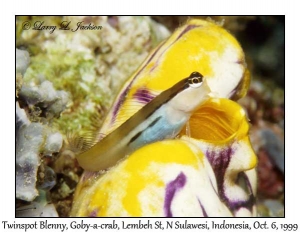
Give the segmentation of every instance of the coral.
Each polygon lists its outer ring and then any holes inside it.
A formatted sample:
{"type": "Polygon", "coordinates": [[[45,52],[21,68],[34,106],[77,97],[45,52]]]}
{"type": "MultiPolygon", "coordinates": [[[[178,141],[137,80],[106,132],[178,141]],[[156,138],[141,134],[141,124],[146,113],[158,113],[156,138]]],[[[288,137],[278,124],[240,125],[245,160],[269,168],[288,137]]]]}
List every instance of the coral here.
{"type": "MultiPolygon", "coordinates": [[[[16,193],[16,198],[27,201],[31,201],[39,194],[36,188],[37,174],[38,168],[41,163],[40,154],[44,154],[46,156],[50,156],[54,153],[58,152],[62,146],[62,135],[40,122],[48,122],[55,117],[59,116],[61,112],[65,109],[68,99],[67,94],[63,91],[54,91],[52,83],[45,81],[38,87],[34,86],[30,87],[25,84],[23,84],[19,94],[19,100],[28,108],[34,106],[42,110],[37,113],[32,111],[28,120],[25,110],[21,109],[18,102],[16,104],[16,123],[17,127],[16,144],[16,184],[17,188],[16,193]]],[[[48,188],[54,186],[55,182],[44,179],[44,186],[48,188]]],[[[48,175],[50,168],[48,168],[48,175]]]]}
{"type": "Polygon", "coordinates": [[[57,216],[57,212],[52,204],[47,204],[47,201],[42,196],[43,190],[48,191],[56,184],[56,175],[52,168],[47,166],[48,158],[53,159],[53,154],[59,152],[62,146],[63,139],[61,134],[55,130],[51,128],[51,121],[54,117],[58,117],[65,108],[68,101],[68,96],[66,92],[62,91],[56,91],[53,87],[52,83],[44,80],[40,86],[29,86],[25,81],[23,84],[22,75],[26,74],[30,59],[27,52],[17,50],[17,55],[16,70],[20,85],[16,87],[18,89],[16,107],[16,197],[20,205],[17,211],[17,215],[24,216],[57,216]],[[25,200],[26,204],[21,203],[25,200]]]}
{"type": "Polygon", "coordinates": [[[29,65],[30,61],[29,53],[27,51],[23,50],[16,49],[16,73],[21,73],[23,76],[25,72],[29,65]]]}
{"type": "MultiPolygon", "coordinates": [[[[38,168],[41,163],[40,154],[51,155],[55,152],[59,151],[62,145],[62,136],[58,132],[54,132],[48,127],[40,123],[33,122],[28,124],[24,124],[18,128],[16,138],[16,198],[27,201],[31,201],[39,194],[36,188],[37,174],[38,168]]],[[[25,112],[20,110],[17,103],[17,112],[25,112]]],[[[45,184],[45,186],[49,187],[49,184],[45,184]]],[[[53,183],[51,186],[54,187],[53,183]]]]}
{"type": "MultiPolygon", "coordinates": [[[[39,154],[39,148],[43,142],[43,137],[41,137],[43,128],[41,124],[37,123],[32,123],[32,124],[20,126],[17,132],[16,141],[16,197],[23,200],[31,201],[38,195],[38,191],[35,189],[36,179],[37,170],[40,163],[39,154]]],[[[17,103],[17,112],[22,112],[17,103]]],[[[17,117],[18,119],[22,117],[17,117]]]]}
{"type": "MultiPolygon", "coordinates": [[[[24,83],[22,87],[19,94],[20,95],[20,99],[24,101],[27,105],[32,107],[33,105],[37,107],[40,111],[36,117],[45,117],[48,121],[53,119],[59,117],[61,112],[65,109],[69,100],[68,95],[65,91],[57,91],[53,88],[53,84],[48,81],[43,81],[40,86],[28,86],[24,83]]],[[[37,119],[32,119],[35,121],[37,119]]]]}
{"type": "Polygon", "coordinates": [[[58,214],[53,204],[41,204],[38,202],[32,202],[31,205],[25,206],[24,207],[17,210],[17,212],[16,216],[19,217],[58,217],[58,214]]]}
{"type": "Polygon", "coordinates": [[[23,82],[23,76],[25,72],[29,65],[30,61],[29,53],[27,51],[23,50],[16,49],[16,97],[18,97],[20,89],[21,89],[23,82]]]}
{"type": "Polygon", "coordinates": [[[44,150],[44,154],[49,156],[53,153],[58,152],[62,146],[62,143],[58,143],[58,142],[62,142],[62,135],[60,133],[56,132],[48,136],[46,141],[45,143],[44,150]]]}
{"type": "Polygon", "coordinates": [[[53,204],[49,204],[47,200],[46,192],[40,190],[39,195],[39,197],[29,204],[24,205],[21,207],[17,208],[16,212],[16,216],[19,217],[58,217],[58,215],[54,205],[53,204]]]}

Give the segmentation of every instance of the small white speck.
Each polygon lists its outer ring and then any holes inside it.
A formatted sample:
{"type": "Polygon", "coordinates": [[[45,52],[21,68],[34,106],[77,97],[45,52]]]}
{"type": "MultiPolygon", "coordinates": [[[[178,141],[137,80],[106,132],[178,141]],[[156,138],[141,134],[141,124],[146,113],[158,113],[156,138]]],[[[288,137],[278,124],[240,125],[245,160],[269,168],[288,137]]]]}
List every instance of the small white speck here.
{"type": "Polygon", "coordinates": [[[244,109],[240,109],[240,112],[242,116],[245,116],[246,113],[245,113],[244,109]]]}

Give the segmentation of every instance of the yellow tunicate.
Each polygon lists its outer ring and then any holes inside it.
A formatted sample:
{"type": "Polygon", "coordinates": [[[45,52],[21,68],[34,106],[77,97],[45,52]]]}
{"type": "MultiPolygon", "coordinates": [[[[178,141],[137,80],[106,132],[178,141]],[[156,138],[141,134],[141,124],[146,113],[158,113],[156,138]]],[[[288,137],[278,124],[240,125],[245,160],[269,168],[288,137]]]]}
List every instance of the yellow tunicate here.
{"type": "MultiPolygon", "coordinates": [[[[108,171],[105,175],[101,176],[89,190],[84,199],[77,207],[72,210],[71,216],[166,216],[166,202],[168,202],[166,194],[168,188],[168,184],[173,181],[181,174],[185,177],[185,182],[177,195],[182,199],[190,200],[186,202],[188,215],[203,216],[202,210],[199,205],[195,206],[199,200],[204,200],[208,197],[218,204],[211,207],[223,211],[224,216],[231,216],[231,214],[225,205],[222,204],[215,192],[210,179],[210,170],[206,167],[204,162],[205,158],[201,151],[192,144],[186,141],[175,140],[153,143],[138,150],[125,160],[108,171]],[[211,195],[203,195],[209,193],[211,195]]],[[[175,216],[180,211],[181,207],[180,199],[174,198],[171,210],[175,216]]]]}

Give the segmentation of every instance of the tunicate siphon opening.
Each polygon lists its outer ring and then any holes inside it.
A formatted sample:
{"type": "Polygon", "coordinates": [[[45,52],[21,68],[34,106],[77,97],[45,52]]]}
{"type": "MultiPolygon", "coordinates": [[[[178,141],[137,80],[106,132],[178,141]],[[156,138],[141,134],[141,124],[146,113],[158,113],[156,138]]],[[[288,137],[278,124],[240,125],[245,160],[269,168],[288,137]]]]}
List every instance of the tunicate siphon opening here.
{"type": "MultiPolygon", "coordinates": [[[[248,120],[246,119],[246,115],[244,111],[238,104],[233,101],[226,99],[218,99],[212,98],[205,102],[191,117],[189,123],[190,132],[188,136],[192,137],[192,138],[216,143],[220,142],[229,141],[233,139],[238,139],[244,136],[248,133],[249,127],[248,120]]],[[[181,135],[187,134],[182,130],[181,135]]]]}

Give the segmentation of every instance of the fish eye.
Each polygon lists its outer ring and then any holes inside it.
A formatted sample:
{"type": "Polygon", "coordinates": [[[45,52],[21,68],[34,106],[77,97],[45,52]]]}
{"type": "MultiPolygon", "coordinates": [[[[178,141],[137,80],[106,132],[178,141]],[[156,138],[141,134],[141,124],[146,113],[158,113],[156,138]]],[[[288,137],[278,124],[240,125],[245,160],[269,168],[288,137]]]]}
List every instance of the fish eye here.
{"type": "Polygon", "coordinates": [[[193,72],[188,79],[189,86],[195,88],[200,87],[202,84],[203,80],[203,76],[198,72],[193,72]]]}

